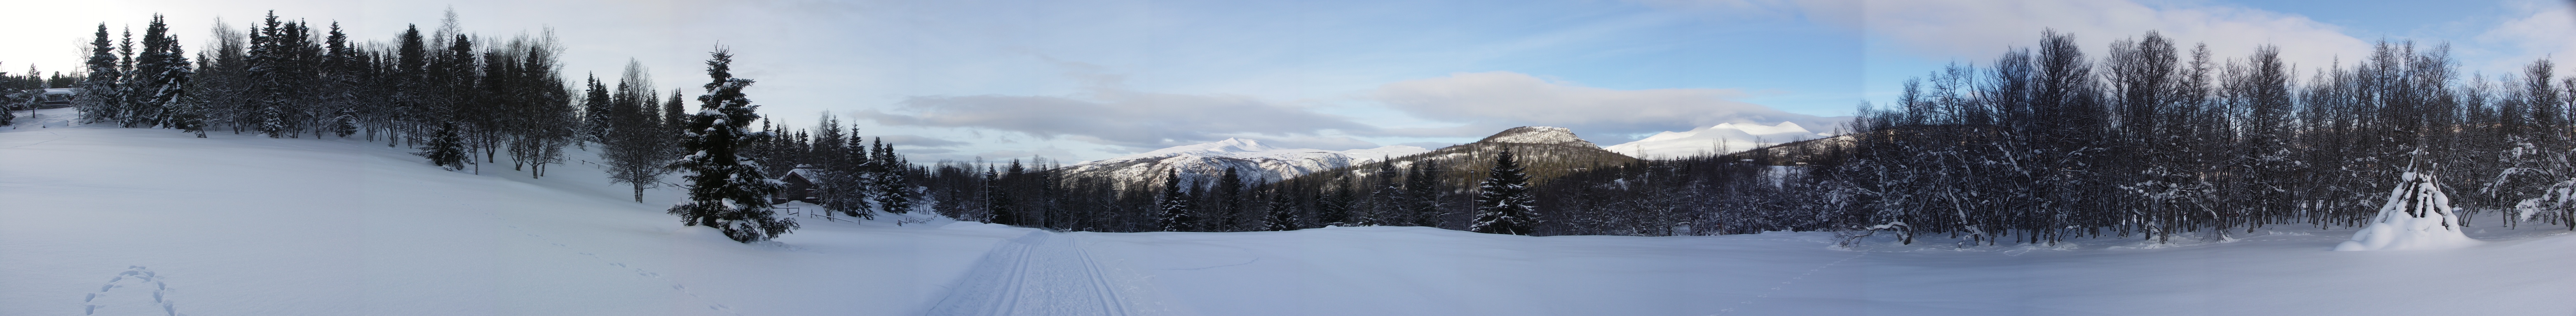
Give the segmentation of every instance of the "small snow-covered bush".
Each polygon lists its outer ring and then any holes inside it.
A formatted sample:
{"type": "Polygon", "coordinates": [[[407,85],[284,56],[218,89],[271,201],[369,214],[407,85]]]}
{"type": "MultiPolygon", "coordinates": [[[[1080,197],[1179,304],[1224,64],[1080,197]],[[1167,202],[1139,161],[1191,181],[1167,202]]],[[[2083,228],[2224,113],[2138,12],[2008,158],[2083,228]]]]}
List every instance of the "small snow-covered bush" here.
{"type": "Polygon", "coordinates": [[[2400,185],[2393,189],[2384,205],[2370,223],[2351,238],[2335,247],[2337,251],[2448,249],[2474,245],[2480,242],[2465,236],[2448,197],[2441,189],[2438,179],[2431,174],[2410,171],[2402,174],[2400,185]]]}

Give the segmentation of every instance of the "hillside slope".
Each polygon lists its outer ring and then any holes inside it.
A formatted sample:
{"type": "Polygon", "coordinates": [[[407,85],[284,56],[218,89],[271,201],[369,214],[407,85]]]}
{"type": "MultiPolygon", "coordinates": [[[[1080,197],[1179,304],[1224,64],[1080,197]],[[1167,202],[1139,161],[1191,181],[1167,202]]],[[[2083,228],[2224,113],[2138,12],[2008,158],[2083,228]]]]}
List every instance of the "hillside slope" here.
{"type": "Polygon", "coordinates": [[[1692,130],[1679,132],[1667,131],[1632,142],[1603,147],[1603,149],[1635,157],[1651,159],[1666,159],[1697,155],[1725,154],[1750,149],[1829,136],[1793,122],[1782,122],[1773,125],[1745,124],[1730,123],[1701,127],[1692,130]]]}
{"type": "Polygon", "coordinates": [[[936,220],[896,227],[890,217],[859,223],[807,218],[803,228],[770,243],[739,244],[702,227],[683,227],[660,210],[678,197],[669,188],[649,191],[647,204],[629,201],[623,187],[607,184],[596,167],[578,163],[554,169],[543,180],[487,164],[482,175],[439,170],[382,143],[351,140],[275,139],[223,134],[202,140],[165,129],[0,128],[0,224],[0,315],[1584,315],[2053,315],[2344,314],[2564,315],[2576,308],[2576,237],[2553,230],[2474,229],[2471,236],[2494,241],[2462,250],[2345,252],[2327,251],[2351,232],[2268,229],[2222,243],[2144,244],[2131,240],[2083,240],[2058,247],[2018,246],[1953,247],[1939,240],[1903,245],[1872,239],[1855,250],[1833,250],[1829,233],[1787,233],[1692,237],[1502,236],[1418,227],[1342,227],[1282,232],[1220,233],[1063,233],[936,220]]]}
{"type": "Polygon", "coordinates": [[[1270,147],[1255,140],[1232,138],[1222,141],[1173,147],[1063,167],[1062,171],[1073,177],[1106,177],[1121,185],[1155,181],[1176,168],[1193,183],[1208,183],[1229,168],[1234,169],[1249,183],[1266,183],[1320,171],[1346,167],[1355,164],[1377,161],[1388,157],[1410,155],[1428,151],[1417,146],[1395,145],[1376,148],[1335,151],[1312,149],[1290,149],[1270,147]]]}

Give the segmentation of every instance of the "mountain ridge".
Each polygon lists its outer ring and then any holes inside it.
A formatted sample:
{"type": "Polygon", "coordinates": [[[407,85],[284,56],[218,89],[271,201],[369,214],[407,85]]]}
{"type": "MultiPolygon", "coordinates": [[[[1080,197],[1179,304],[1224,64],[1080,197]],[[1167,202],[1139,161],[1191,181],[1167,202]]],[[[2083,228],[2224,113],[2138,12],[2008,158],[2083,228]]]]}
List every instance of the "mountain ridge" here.
{"type": "Polygon", "coordinates": [[[1120,185],[1158,179],[1176,167],[1183,176],[1193,183],[1212,181],[1227,169],[1234,169],[1250,184],[1267,183],[1315,172],[1380,160],[1387,157],[1411,155],[1431,151],[1417,146],[1395,145],[1341,151],[1298,148],[1277,148],[1252,139],[1231,138],[1213,142],[1176,146],[1123,156],[1086,162],[1065,167],[1059,170],[1070,176],[1093,176],[1114,178],[1120,185]]]}
{"type": "Polygon", "coordinates": [[[1773,125],[1725,123],[1678,132],[1666,131],[1632,142],[1603,147],[1604,149],[1639,158],[1672,158],[1697,155],[1723,154],[1788,143],[1830,137],[1830,133],[1819,133],[1795,122],[1783,121],[1773,125]]]}

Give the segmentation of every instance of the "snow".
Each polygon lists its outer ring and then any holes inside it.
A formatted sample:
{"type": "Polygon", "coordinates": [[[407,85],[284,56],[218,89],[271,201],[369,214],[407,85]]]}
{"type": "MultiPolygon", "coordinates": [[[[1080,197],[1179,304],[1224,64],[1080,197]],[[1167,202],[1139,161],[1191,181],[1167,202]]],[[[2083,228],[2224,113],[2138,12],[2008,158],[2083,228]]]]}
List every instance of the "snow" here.
{"type": "Polygon", "coordinates": [[[206,140],[167,129],[0,127],[0,225],[0,315],[1562,315],[2189,315],[2434,314],[2461,315],[2563,315],[2576,310],[2576,237],[2561,230],[2473,227],[2462,232],[2489,241],[2450,250],[2329,252],[2349,230],[2325,231],[2276,226],[2225,240],[2187,240],[2167,245],[2117,239],[2082,240],[2056,245],[1959,246],[1955,241],[1928,238],[1906,246],[1878,236],[1838,250],[1829,232],[1666,237],[1490,235],[1419,227],[1340,227],[1281,232],[1209,233],[1062,233],[893,213],[859,223],[797,214],[805,227],[768,243],[736,244],[711,228],[682,226],[662,210],[681,197],[672,187],[647,191],[647,203],[635,203],[580,151],[542,180],[488,165],[483,175],[439,170],[402,149],[360,140],[277,139],[215,132],[206,140]]]}
{"type": "Polygon", "coordinates": [[[1480,140],[1480,142],[1501,143],[1556,144],[1576,145],[1588,147],[1597,147],[1597,145],[1584,140],[1567,128],[1543,126],[1526,126],[1512,128],[1480,140]]]}
{"type": "Polygon", "coordinates": [[[2336,246],[2336,251],[2405,250],[2447,249],[2473,246],[2481,242],[2465,235],[2447,196],[2432,176],[2413,172],[2401,174],[2402,184],[2393,189],[2384,206],[2368,225],[2352,235],[2351,239],[2336,246]]]}
{"type": "Polygon", "coordinates": [[[1325,159],[1321,157],[1341,156],[1359,162],[1373,162],[1385,157],[1410,155],[1430,151],[1420,147],[1405,145],[1393,145],[1374,148],[1337,151],[1314,149],[1285,149],[1268,146],[1255,140],[1238,138],[1230,138],[1221,141],[1172,147],[1114,158],[1099,160],[1105,162],[1163,158],[1186,155],[1255,159],[1256,158],[1282,160],[1325,159]]]}
{"type": "Polygon", "coordinates": [[[1647,158],[1671,158],[1707,154],[1722,154],[1784,143],[1826,137],[1830,134],[1814,132],[1793,122],[1784,122],[1771,125],[1726,123],[1679,132],[1666,131],[1632,142],[1604,147],[1604,149],[1634,157],[1647,158]]]}
{"type": "Polygon", "coordinates": [[[1279,180],[1309,173],[1427,152],[1426,148],[1404,145],[1393,145],[1374,148],[1337,151],[1314,149],[1287,149],[1272,147],[1250,139],[1231,138],[1221,141],[1172,147],[1136,154],[1088,162],[1066,167],[1074,173],[1105,174],[1128,180],[1149,180],[1161,177],[1168,168],[1182,168],[1185,176],[1194,178],[1194,182],[1213,178],[1227,168],[1236,168],[1249,182],[1258,183],[1279,180]]]}

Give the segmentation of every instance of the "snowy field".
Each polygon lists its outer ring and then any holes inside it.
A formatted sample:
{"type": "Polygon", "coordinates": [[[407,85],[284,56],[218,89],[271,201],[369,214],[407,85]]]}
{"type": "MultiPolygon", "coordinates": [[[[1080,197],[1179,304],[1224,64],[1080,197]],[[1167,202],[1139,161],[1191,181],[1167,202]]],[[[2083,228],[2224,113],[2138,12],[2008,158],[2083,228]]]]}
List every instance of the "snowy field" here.
{"type": "Polygon", "coordinates": [[[661,209],[680,198],[676,190],[658,189],[638,204],[594,166],[576,162],[537,180],[504,164],[486,164],[481,175],[438,170],[404,150],[357,140],[278,139],[221,133],[204,140],[170,130],[70,127],[0,127],[0,315],[1507,315],[2576,315],[2576,237],[2553,229],[2502,230],[2486,217],[2468,235],[2489,241],[2463,250],[2329,252],[2353,232],[2283,228],[2241,235],[2235,240],[2152,244],[2131,240],[2086,240],[2062,247],[1994,246],[1960,248],[1938,241],[1833,249],[1827,233],[1786,233],[1694,237],[1500,236],[1414,227],[1367,227],[1243,233],[1063,233],[934,219],[898,226],[891,215],[867,223],[806,219],[803,228],[772,242],[741,245],[703,227],[682,227],[661,209]]]}

